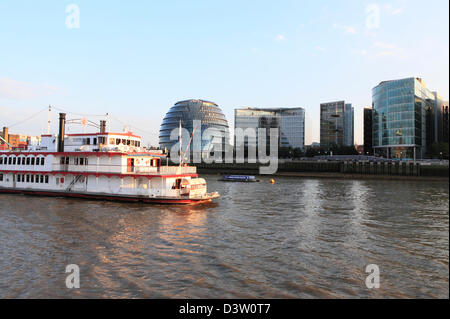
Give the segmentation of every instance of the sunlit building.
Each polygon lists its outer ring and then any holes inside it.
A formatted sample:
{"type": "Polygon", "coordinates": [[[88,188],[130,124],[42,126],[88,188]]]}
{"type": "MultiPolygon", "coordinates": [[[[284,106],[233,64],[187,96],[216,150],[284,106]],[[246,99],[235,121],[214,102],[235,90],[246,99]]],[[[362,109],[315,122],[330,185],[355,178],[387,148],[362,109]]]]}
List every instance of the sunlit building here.
{"type": "Polygon", "coordinates": [[[183,147],[181,149],[189,151],[209,152],[221,148],[224,153],[229,143],[229,126],[224,114],[217,104],[208,101],[192,99],[178,102],[169,109],[162,122],[159,134],[159,144],[161,149],[170,151],[173,145],[178,143],[179,139],[176,135],[178,129],[181,121],[182,128],[188,131],[189,135],[184,137],[182,141],[183,147]],[[195,133],[199,136],[198,140],[194,138],[190,139],[194,132],[194,121],[201,121],[201,127],[195,127],[195,133]],[[208,129],[210,136],[205,136],[203,133],[208,129]],[[175,138],[171,139],[171,132],[175,132],[175,138]]]}
{"type": "Polygon", "coordinates": [[[448,133],[444,132],[445,122],[445,105],[449,105],[438,94],[427,89],[424,81],[419,78],[407,78],[403,79],[382,82],[373,89],[373,146],[377,154],[392,158],[426,158],[430,153],[432,144],[443,141],[448,133]]]}
{"type": "MultiPolygon", "coordinates": [[[[271,128],[278,129],[279,143],[278,142],[279,147],[304,149],[305,143],[305,112],[303,108],[297,107],[299,108],[247,108],[235,109],[235,129],[239,128],[245,131],[248,128],[255,130],[256,136],[256,144],[258,140],[258,128],[265,128],[268,136],[271,128]]],[[[249,144],[248,138],[244,141],[246,148],[249,144]]],[[[267,136],[267,142],[269,142],[269,137],[267,136]]]]}

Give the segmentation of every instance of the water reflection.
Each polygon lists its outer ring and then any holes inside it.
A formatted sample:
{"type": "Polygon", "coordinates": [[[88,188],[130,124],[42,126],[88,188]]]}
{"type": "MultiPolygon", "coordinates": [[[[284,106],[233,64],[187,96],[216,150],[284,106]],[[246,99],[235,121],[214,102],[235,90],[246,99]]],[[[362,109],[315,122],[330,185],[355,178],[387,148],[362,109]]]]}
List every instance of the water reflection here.
{"type": "Polygon", "coordinates": [[[208,176],[209,188],[219,191],[223,195],[217,203],[204,206],[160,206],[3,195],[0,211],[0,297],[37,297],[196,298],[267,298],[404,297],[431,297],[448,298],[448,253],[449,247],[448,224],[448,183],[419,183],[352,180],[317,180],[278,178],[273,186],[264,177],[261,183],[249,184],[219,183],[216,176],[208,176]],[[378,264],[382,272],[382,287],[376,291],[368,291],[365,286],[365,266],[370,263],[378,264]],[[65,266],[70,263],[78,264],[82,272],[81,290],[72,291],[65,288],[65,266]]]}

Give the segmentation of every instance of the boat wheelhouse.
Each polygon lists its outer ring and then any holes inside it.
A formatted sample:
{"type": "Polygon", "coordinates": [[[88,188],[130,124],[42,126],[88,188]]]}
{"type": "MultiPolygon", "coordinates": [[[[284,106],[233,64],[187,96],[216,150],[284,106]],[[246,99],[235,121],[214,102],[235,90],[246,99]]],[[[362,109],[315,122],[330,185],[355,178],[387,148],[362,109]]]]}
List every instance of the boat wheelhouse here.
{"type": "Polygon", "coordinates": [[[19,151],[10,150],[0,151],[0,193],[14,193],[116,200],[162,203],[178,203],[187,204],[208,202],[220,195],[216,193],[207,193],[206,181],[198,176],[196,167],[182,165],[169,167],[166,155],[157,150],[147,150],[141,146],[141,138],[131,133],[106,133],[106,126],[103,120],[98,133],[75,134],[64,134],[65,114],[60,115],[60,135],[42,135],[40,143],[19,151]]]}

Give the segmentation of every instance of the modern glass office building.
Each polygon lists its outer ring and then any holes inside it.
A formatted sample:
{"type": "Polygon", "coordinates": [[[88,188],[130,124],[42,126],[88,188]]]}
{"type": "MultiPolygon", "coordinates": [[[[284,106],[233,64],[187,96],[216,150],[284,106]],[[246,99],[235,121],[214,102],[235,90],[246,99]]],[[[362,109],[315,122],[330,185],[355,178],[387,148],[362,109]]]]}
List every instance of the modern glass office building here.
{"type": "Polygon", "coordinates": [[[344,146],[354,146],[354,109],[351,104],[347,103],[344,101],[335,101],[337,102],[322,103],[320,106],[320,141],[321,147],[331,147],[335,146],[339,147],[344,146]]]}
{"type": "Polygon", "coordinates": [[[178,144],[178,138],[171,140],[170,135],[174,130],[176,137],[181,120],[181,126],[189,132],[189,136],[183,136],[182,144],[183,152],[187,149],[190,142],[189,151],[208,152],[213,150],[214,145],[220,144],[223,153],[229,145],[229,126],[224,114],[217,104],[208,101],[192,99],[178,102],[170,108],[163,120],[160,128],[159,139],[160,148],[170,150],[174,144],[178,144]],[[201,121],[201,127],[196,127],[194,135],[199,133],[199,139],[194,139],[190,140],[194,130],[194,120],[201,121]],[[209,137],[204,135],[206,128],[212,133],[209,137]]]}
{"type": "Polygon", "coordinates": [[[373,146],[376,153],[391,158],[426,158],[430,151],[431,145],[441,140],[439,131],[441,120],[441,106],[443,102],[436,92],[432,92],[426,88],[425,82],[419,78],[408,78],[404,79],[380,82],[373,90],[373,146]]]}
{"type": "MultiPolygon", "coordinates": [[[[266,128],[266,134],[270,134],[270,128],[277,128],[279,135],[279,147],[287,147],[304,149],[305,141],[305,112],[303,108],[243,108],[241,109],[235,109],[235,129],[238,128],[245,130],[249,128],[255,129],[256,137],[256,144],[258,140],[258,128],[266,128]]],[[[245,146],[248,146],[248,140],[245,140],[245,146]]],[[[266,140],[268,143],[269,139],[266,140]]]]}

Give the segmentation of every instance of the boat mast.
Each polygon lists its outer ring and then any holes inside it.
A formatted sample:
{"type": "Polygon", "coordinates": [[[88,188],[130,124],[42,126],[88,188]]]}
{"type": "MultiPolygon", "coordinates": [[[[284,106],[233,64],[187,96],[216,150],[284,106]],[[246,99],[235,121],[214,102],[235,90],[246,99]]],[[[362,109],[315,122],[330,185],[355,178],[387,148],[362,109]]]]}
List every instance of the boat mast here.
{"type": "Polygon", "coordinates": [[[48,112],[48,120],[47,131],[47,135],[51,134],[50,133],[51,119],[51,105],[49,105],[48,112]]]}
{"type": "Polygon", "coordinates": [[[180,118],[179,125],[179,147],[180,145],[179,152],[179,165],[181,168],[182,164],[182,131],[181,120],[180,118]]]}

